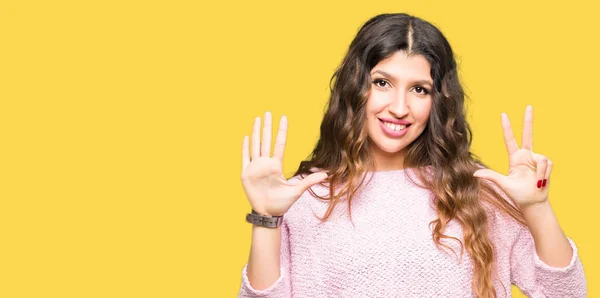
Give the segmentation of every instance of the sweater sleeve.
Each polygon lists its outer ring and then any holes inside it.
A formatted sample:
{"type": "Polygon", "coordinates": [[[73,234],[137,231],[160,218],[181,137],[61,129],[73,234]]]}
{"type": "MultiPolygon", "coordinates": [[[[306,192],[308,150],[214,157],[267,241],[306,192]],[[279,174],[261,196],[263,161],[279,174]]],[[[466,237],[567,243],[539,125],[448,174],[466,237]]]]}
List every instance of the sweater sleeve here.
{"type": "Polygon", "coordinates": [[[289,229],[287,225],[285,215],[281,228],[280,262],[280,277],[269,287],[267,289],[261,290],[254,289],[250,284],[247,274],[247,262],[242,269],[242,282],[238,297],[249,298],[259,297],[272,298],[286,298],[291,297],[290,260],[289,229]]]}
{"type": "Polygon", "coordinates": [[[575,243],[569,237],[568,239],[573,251],[572,259],[566,267],[562,268],[558,268],[552,267],[544,263],[539,257],[536,251],[533,238],[527,227],[521,227],[511,250],[510,263],[511,282],[521,289],[521,291],[529,297],[587,297],[587,284],[583,269],[575,243]]]}

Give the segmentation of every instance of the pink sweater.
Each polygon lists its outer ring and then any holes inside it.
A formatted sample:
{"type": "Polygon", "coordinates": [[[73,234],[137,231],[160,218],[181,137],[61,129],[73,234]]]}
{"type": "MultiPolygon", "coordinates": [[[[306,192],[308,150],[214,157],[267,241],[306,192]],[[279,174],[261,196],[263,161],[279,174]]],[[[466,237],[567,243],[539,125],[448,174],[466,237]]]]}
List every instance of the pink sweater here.
{"type": "MultiPolygon", "coordinates": [[[[473,297],[472,289],[473,265],[467,253],[460,262],[454,254],[438,249],[432,239],[429,223],[437,217],[432,202],[431,192],[413,185],[406,176],[412,170],[396,170],[370,173],[374,178],[363,188],[352,201],[352,214],[354,225],[350,222],[347,211],[347,201],[340,201],[331,217],[323,224],[312,214],[323,216],[329,203],[312,197],[307,190],[285,215],[282,230],[280,278],[265,290],[255,290],[249,283],[246,272],[247,264],[242,270],[242,282],[238,297],[473,297]]],[[[564,268],[553,268],[542,262],[537,255],[532,237],[528,229],[499,211],[490,211],[488,218],[490,226],[490,236],[495,248],[497,267],[497,278],[495,288],[499,297],[511,297],[510,285],[514,284],[530,297],[586,297],[587,287],[583,269],[575,244],[570,240],[574,253],[570,264],[564,268]]],[[[444,233],[462,239],[461,227],[455,222],[451,222],[444,233]]],[[[313,188],[318,195],[327,195],[327,188],[318,185],[313,188]]],[[[444,241],[457,251],[459,247],[456,241],[444,241]]]]}

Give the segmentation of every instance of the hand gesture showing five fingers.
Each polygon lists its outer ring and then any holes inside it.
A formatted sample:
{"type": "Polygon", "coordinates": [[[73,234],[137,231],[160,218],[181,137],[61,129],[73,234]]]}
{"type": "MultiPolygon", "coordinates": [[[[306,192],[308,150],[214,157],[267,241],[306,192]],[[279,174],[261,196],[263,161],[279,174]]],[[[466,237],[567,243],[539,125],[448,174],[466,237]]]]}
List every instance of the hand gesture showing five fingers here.
{"type": "Polygon", "coordinates": [[[521,208],[538,203],[546,202],[548,198],[548,183],[552,168],[552,162],[545,156],[532,151],[532,144],[533,108],[527,105],[525,116],[522,138],[522,146],[520,149],[515,140],[510,122],[506,114],[502,113],[502,124],[504,132],[504,138],[509,157],[509,172],[506,176],[489,169],[483,169],[475,172],[474,176],[489,180],[495,183],[521,208]]]}
{"type": "Polygon", "coordinates": [[[261,143],[260,135],[261,121],[260,117],[255,118],[252,136],[252,149],[250,154],[249,137],[245,136],[243,141],[242,158],[242,168],[241,179],[245,193],[253,209],[260,214],[271,216],[282,216],[309,187],[321,181],[327,177],[327,173],[314,173],[295,183],[290,182],[284,177],[282,169],[282,161],[285,147],[287,130],[287,120],[285,116],[281,117],[273,154],[271,158],[272,113],[266,112],[264,118],[264,123],[261,143]]]}

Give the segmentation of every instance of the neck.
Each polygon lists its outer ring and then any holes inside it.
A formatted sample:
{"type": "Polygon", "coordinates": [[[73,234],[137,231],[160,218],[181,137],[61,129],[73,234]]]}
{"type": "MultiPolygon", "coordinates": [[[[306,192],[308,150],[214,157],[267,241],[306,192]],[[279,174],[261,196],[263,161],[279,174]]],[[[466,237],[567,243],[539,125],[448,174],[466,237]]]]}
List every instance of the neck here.
{"type": "Polygon", "coordinates": [[[374,157],[375,161],[376,171],[383,171],[400,170],[404,169],[404,150],[396,153],[390,153],[381,151],[378,147],[374,153],[374,157]]]}

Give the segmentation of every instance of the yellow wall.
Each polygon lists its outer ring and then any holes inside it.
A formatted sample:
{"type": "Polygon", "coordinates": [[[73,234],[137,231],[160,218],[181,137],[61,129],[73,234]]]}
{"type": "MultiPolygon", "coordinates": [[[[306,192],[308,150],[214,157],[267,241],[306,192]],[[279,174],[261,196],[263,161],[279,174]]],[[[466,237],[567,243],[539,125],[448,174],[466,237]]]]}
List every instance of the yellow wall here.
{"type": "Polygon", "coordinates": [[[507,163],[500,122],[500,112],[508,112],[519,139],[525,105],[534,105],[534,150],[551,157],[555,164],[550,198],[565,232],[578,243],[588,279],[590,297],[600,296],[598,230],[598,138],[600,101],[597,88],[600,49],[595,28],[600,28],[599,9],[586,1],[570,1],[554,5],[519,2],[489,5],[423,1],[299,2],[295,4],[215,1],[201,5],[199,1],[5,1],[0,3],[0,297],[234,297],[238,292],[241,270],[248,257],[251,228],[243,219],[249,208],[239,181],[242,137],[251,131],[252,119],[269,109],[277,120],[283,114],[288,115],[290,126],[284,169],[289,175],[314,146],[331,76],[359,27],[373,15],[385,12],[409,12],[436,24],[446,34],[459,58],[462,77],[471,100],[468,112],[474,132],[473,150],[496,170],[506,171],[507,163]]]}

